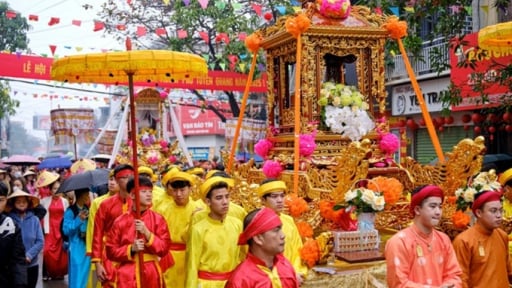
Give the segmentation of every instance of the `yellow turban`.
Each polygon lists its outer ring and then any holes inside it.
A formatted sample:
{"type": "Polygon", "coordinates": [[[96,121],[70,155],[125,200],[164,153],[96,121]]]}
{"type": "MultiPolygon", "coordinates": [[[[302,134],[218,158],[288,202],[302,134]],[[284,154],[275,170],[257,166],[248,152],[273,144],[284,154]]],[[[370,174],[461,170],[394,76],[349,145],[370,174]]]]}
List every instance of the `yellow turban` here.
{"type": "Polygon", "coordinates": [[[233,187],[234,185],[234,181],[233,179],[219,176],[215,176],[206,180],[200,187],[200,195],[202,199],[206,198],[206,196],[210,191],[213,186],[219,183],[223,182],[227,184],[229,188],[233,187]]]}
{"type": "Polygon", "coordinates": [[[162,180],[162,184],[166,187],[168,183],[171,183],[177,181],[184,181],[189,182],[190,186],[192,186],[195,182],[193,175],[180,171],[176,169],[176,170],[173,169],[165,174],[164,178],[162,180]]]}
{"type": "Polygon", "coordinates": [[[141,174],[146,174],[150,176],[151,178],[153,175],[153,170],[149,167],[145,166],[141,166],[139,167],[138,168],[138,173],[141,174]]]}
{"type": "Polygon", "coordinates": [[[185,171],[188,173],[194,175],[203,176],[205,171],[203,170],[205,169],[198,167],[194,167],[196,168],[192,168],[188,170],[185,171]]]}
{"type": "Polygon", "coordinates": [[[280,180],[274,180],[276,181],[271,181],[260,185],[257,191],[258,196],[261,197],[274,192],[285,192],[287,188],[285,182],[280,180]]]}
{"type": "Polygon", "coordinates": [[[511,168],[507,170],[500,175],[499,180],[500,183],[503,187],[508,181],[512,180],[512,168],[511,168]]]}
{"type": "Polygon", "coordinates": [[[205,178],[206,179],[210,178],[214,174],[221,171],[222,170],[218,170],[212,169],[214,170],[209,170],[206,175],[205,178]]]}

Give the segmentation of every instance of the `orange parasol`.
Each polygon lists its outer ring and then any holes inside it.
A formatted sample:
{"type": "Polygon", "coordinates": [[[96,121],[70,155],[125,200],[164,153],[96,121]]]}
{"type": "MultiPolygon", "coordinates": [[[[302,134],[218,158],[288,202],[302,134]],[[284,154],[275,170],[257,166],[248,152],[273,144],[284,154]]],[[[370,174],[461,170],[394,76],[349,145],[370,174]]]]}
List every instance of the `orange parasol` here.
{"type": "MultiPolygon", "coordinates": [[[[139,51],[131,51],[85,54],[66,57],[53,61],[51,75],[53,80],[75,83],[108,83],[117,85],[127,83],[129,88],[130,120],[130,135],[132,146],[132,151],[137,151],[135,110],[134,97],[134,81],[147,83],[152,86],[158,86],[158,83],[171,82],[178,80],[191,79],[208,74],[207,65],[204,59],[196,55],[179,52],[160,50],[141,50],[139,51]]],[[[132,163],[134,168],[136,215],[140,219],[140,213],[137,153],[133,153],[132,163]]],[[[139,253],[138,266],[143,262],[143,254],[139,253]]],[[[128,37],[127,42],[127,48],[132,45],[128,37]]],[[[141,279],[140,275],[136,275],[141,279]]]]}

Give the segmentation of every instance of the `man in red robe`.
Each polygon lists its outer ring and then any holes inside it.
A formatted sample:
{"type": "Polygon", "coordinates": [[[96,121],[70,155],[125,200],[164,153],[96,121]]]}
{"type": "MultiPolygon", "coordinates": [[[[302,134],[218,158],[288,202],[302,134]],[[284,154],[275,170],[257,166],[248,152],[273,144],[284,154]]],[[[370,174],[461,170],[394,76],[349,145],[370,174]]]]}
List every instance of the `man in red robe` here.
{"type": "Polygon", "coordinates": [[[94,230],[92,242],[91,257],[91,262],[96,264],[96,274],[103,287],[114,287],[113,282],[115,278],[113,274],[112,264],[105,254],[105,243],[107,234],[111,229],[115,219],[124,213],[131,210],[132,200],[127,192],[126,187],[128,180],[133,177],[134,170],[132,166],[125,164],[117,166],[114,170],[114,177],[118,183],[119,189],[118,193],[106,199],[99,205],[94,221],[94,230]]]}
{"type": "Polygon", "coordinates": [[[152,197],[153,185],[150,179],[143,176],[139,176],[139,191],[134,191],[135,182],[133,178],[128,181],[127,188],[133,200],[135,193],[139,193],[140,197],[140,202],[141,216],[138,220],[133,204],[131,211],[120,216],[115,220],[107,238],[106,249],[107,256],[111,261],[116,262],[116,278],[115,287],[122,288],[150,287],[155,288],[164,288],[165,285],[159,262],[159,257],[167,256],[171,241],[166,221],[161,215],[149,209],[152,202],[152,197]],[[143,253],[143,264],[139,263],[138,253],[143,253]],[[136,267],[142,268],[142,273],[136,267]]]}
{"type": "Polygon", "coordinates": [[[246,259],[238,265],[231,275],[225,287],[230,288],[274,287],[291,288],[295,288],[299,287],[294,268],[290,263],[283,255],[285,240],[285,236],[281,229],[282,223],[278,215],[271,208],[261,208],[251,212],[244,218],[244,231],[239,237],[239,245],[249,244],[249,252],[246,259]]]}

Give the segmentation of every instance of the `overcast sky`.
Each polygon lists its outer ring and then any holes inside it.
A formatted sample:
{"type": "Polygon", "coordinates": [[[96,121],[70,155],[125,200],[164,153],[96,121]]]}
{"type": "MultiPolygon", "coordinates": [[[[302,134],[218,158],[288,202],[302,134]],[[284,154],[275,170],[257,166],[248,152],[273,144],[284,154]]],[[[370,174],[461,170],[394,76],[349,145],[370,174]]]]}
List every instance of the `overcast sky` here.
{"type": "MultiPolygon", "coordinates": [[[[50,44],[57,46],[55,54],[59,56],[88,53],[95,53],[104,50],[124,50],[124,44],[118,43],[114,40],[104,36],[102,31],[94,32],[93,19],[97,19],[96,13],[104,0],[7,0],[10,7],[28,19],[29,15],[38,15],[39,21],[28,21],[32,28],[27,34],[29,38],[29,47],[33,54],[51,56],[50,44]],[[49,27],[48,23],[52,17],[60,18],[60,23],[49,27]],[[85,10],[81,7],[85,4],[93,5],[94,9],[85,10]],[[80,27],[71,24],[74,19],[82,22],[80,27]],[[82,48],[81,52],[76,48],[82,48]]],[[[16,115],[11,120],[24,122],[25,128],[38,137],[46,140],[47,134],[43,131],[32,131],[32,120],[34,115],[49,115],[51,109],[62,108],[95,108],[106,105],[103,99],[106,95],[94,93],[90,91],[108,92],[108,88],[103,85],[94,85],[88,84],[76,85],[56,83],[52,81],[36,81],[29,79],[19,79],[27,83],[11,81],[11,97],[20,100],[21,104],[16,115]],[[62,96],[75,96],[79,99],[87,95],[88,101],[72,100],[59,98],[55,99],[43,98],[44,94],[52,94],[62,96]],[[78,91],[64,88],[69,87],[88,91],[78,91]],[[96,97],[100,101],[90,101],[96,97]],[[40,84],[46,84],[51,87],[44,86],[40,84]],[[35,93],[38,97],[34,98],[35,93]]]]}

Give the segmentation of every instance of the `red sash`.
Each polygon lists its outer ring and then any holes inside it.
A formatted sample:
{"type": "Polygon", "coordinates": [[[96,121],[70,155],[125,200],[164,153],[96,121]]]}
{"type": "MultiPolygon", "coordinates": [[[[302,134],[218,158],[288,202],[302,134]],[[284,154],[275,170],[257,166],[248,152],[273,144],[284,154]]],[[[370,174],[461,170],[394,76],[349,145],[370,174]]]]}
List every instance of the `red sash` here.
{"type": "Polygon", "coordinates": [[[186,249],[186,244],[184,243],[179,243],[171,242],[170,246],[170,250],[175,251],[185,251],[186,249]]]}
{"type": "Polygon", "coordinates": [[[231,272],[214,272],[202,271],[198,271],[198,277],[199,279],[208,280],[217,280],[219,281],[228,280],[231,274],[231,272]]]}

